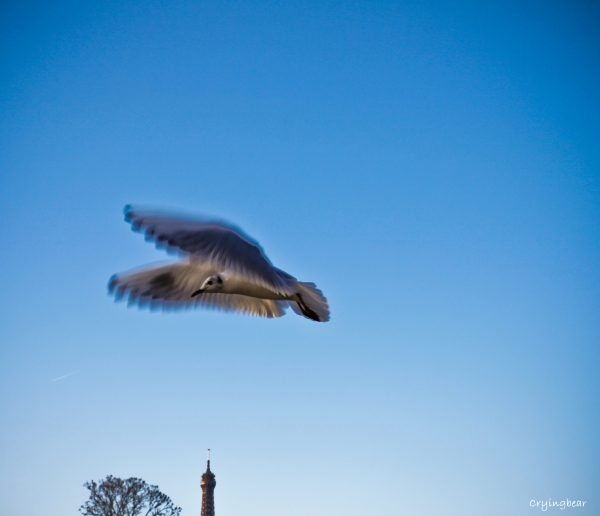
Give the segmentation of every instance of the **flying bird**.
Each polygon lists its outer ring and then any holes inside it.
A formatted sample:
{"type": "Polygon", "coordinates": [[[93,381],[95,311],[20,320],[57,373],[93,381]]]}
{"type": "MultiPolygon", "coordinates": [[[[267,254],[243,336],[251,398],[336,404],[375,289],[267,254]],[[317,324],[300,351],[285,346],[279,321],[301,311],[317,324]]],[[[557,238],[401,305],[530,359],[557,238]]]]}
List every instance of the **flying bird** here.
{"type": "Polygon", "coordinates": [[[296,313],[314,321],[325,322],[329,320],[330,314],[327,300],[314,283],[297,281],[293,276],[273,266],[258,243],[235,226],[222,221],[194,219],[148,209],[136,209],[127,205],[124,210],[125,221],[131,224],[133,230],[144,234],[147,241],[154,242],[157,248],[179,253],[179,260],[166,264],[151,265],[135,270],[113,275],[109,281],[108,290],[117,300],[127,298],[129,305],[147,306],[164,310],[200,306],[270,318],[282,317],[289,306],[296,313]]]}

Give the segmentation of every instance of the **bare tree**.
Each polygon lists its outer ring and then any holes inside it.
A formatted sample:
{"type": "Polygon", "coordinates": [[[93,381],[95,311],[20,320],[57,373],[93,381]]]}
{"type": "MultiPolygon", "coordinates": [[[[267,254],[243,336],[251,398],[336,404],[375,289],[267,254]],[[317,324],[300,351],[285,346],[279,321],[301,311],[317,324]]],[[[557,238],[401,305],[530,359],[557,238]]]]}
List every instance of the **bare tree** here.
{"type": "Polygon", "coordinates": [[[84,487],[88,488],[90,492],[90,498],[78,510],[85,516],[179,516],[181,508],[175,507],[169,497],[159,491],[158,486],[148,485],[144,480],[137,478],[120,479],[110,475],[98,483],[94,481],[84,483],[84,487]]]}

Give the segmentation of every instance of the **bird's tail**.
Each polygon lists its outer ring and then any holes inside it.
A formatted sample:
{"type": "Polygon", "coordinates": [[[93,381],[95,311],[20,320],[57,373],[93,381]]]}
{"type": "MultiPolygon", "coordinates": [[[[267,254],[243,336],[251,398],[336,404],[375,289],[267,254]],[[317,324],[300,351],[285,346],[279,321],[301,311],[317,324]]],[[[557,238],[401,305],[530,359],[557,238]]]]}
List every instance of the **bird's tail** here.
{"type": "Polygon", "coordinates": [[[302,282],[297,283],[299,291],[296,295],[298,299],[297,301],[290,301],[290,305],[293,311],[298,314],[319,322],[324,322],[329,321],[330,317],[329,307],[326,299],[314,283],[302,282]]]}

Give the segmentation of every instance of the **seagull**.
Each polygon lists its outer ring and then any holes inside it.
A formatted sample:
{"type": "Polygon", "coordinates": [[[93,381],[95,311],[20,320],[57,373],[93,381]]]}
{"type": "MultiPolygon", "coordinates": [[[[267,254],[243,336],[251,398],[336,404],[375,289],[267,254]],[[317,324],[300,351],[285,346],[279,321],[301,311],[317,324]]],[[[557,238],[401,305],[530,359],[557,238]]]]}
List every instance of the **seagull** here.
{"type": "Polygon", "coordinates": [[[282,317],[289,306],[296,313],[317,322],[327,322],[330,318],[329,306],[326,299],[314,283],[301,282],[289,274],[273,266],[258,243],[237,227],[221,220],[196,219],[151,209],[137,209],[129,205],[124,208],[125,221],[131,224],[132,230],[143,233],[147,241],[154,242],[157,248],[178,253],[180,257],[177,261],[164,264],[156,264],[114,275],[109,279],[108,292],[118,300],[127,298],[128,304],[165,310],[198,306],[271,318],[282,317]]]}

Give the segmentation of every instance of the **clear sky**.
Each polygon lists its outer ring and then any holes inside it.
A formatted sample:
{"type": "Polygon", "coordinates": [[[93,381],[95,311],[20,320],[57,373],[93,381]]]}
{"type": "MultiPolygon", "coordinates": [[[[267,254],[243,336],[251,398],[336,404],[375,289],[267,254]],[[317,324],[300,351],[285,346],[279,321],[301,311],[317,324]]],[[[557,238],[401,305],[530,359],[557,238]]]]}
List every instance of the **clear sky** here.
{"type": "Polygon", "coordinates": [[[199,514],[206,448],[212,448],[217,516],[537,515],[530,500],[586,500],[586,506],[567,513],[600,514],[600,201],[600,5],[591,1],[388,2],[378,1],[178,1],[2,1],[0,20],[0,190],[2,295],[0,299],[0,514],[72,516],[87,497],[83,482],[108,476],[137,476],[159,486],[189,516],[199,514]],[[122,208],[130,202],[217,216],[232,221],[260,242],[276,266],[323,289],[331,305],[332,321],[322,325],[294,315],[268,320],[200,310],[175,314],[149,313],[114,303],[105,290],[112,273],[168,258],[123,223],[122,208]]]}

